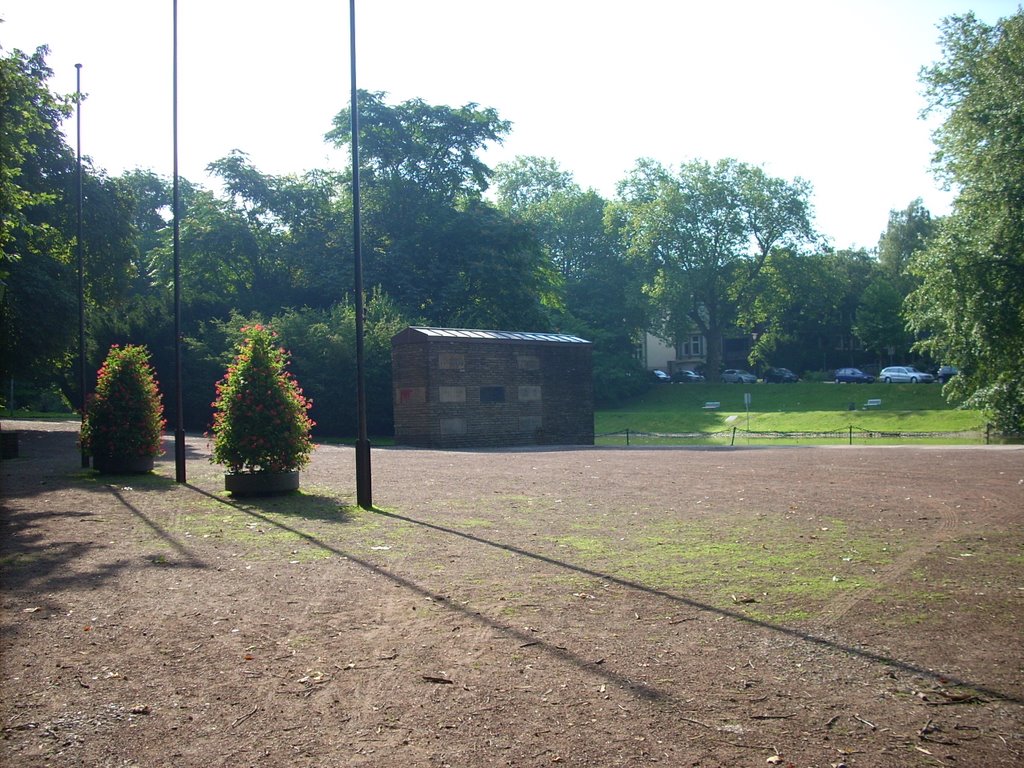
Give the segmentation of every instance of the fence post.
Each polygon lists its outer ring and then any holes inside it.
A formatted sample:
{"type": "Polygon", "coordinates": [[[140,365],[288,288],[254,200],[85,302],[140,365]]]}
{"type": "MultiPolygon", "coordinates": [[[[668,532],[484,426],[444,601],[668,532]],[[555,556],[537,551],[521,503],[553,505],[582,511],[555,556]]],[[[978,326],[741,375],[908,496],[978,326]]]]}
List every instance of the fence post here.
{"type": "Polygon", "coordinates": [[[985,438],[985,444],[988,445],[990,444],[990,439],[991,423],[986,423],[985,438]]]}
{"type": "Polygon", "coordinates": [[[730,446],[734,446],[735,441],[736,427],[732,427],[732,432],[730,446]]]}
{"type": "Polygon", "coordinates": [[[626,446],[629,447],[630,445],[629,430],[628,427],[625,431],[626,439],[626,446]]]}
{"type": "Polygon", "coordinates": [[[852,438],[853,428],[851,424],[849,427],[849,445],[853,446],[852,445],[852,438]]]}

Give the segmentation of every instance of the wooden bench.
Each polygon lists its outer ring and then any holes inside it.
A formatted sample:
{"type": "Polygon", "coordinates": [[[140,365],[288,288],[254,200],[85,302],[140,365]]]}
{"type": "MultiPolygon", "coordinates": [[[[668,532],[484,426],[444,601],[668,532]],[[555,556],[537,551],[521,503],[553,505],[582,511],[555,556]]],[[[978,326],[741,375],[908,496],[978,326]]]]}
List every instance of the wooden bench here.
{"type": "Polygon", "coordinates": [[[868,399],[865,405],[865,408],[877,407],[881,407],[881,399],[868,399]]]}
{"type": "Polygon", "coordinates": [[[711,402],[706,402],[702,407],[706,410],[712,410],[720,408],[720,402],[713,401],[711,402]]]}

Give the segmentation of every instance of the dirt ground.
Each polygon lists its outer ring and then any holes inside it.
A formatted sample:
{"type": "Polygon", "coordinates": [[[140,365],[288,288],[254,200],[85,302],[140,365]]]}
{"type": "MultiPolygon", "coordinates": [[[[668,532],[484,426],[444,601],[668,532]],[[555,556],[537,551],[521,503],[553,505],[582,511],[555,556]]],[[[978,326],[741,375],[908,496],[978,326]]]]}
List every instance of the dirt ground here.
{"type": "Polygon", "coordinates": [[[206,439],[188,438],[188,484],[175,484],[172,449],[149,476],[100,476],[79,467],[75,423],[3,422],[3,430],[20,430],[20,457],[1,462],[0,764],[7,766],[632,766],[1024,766],[1024,449],[995,447],[580,448],[468,452],[374,449],[374,511],[355,509],[353,449],[320,445],[303,477],[301,495],[240,501],[224,495],[221,469],[209,463],[206,439]]]}

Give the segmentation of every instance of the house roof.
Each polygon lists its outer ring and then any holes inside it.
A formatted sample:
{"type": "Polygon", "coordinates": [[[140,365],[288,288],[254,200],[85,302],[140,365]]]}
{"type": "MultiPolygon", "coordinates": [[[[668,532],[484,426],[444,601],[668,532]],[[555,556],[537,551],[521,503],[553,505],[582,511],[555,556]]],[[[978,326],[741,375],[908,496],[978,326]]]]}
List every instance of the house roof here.
{"type": "Polygon", "coordinates": [[[576,336],[565,334],[469,329],[441,328],[417,326],[411,326],[395,336],[395,340],[401,340],[400,337],[417,336],[424,336],[430,338],[445,338],[475,340],[494,340],[565,343],[574,344],[590,344],[591,342],[576,336]]]}

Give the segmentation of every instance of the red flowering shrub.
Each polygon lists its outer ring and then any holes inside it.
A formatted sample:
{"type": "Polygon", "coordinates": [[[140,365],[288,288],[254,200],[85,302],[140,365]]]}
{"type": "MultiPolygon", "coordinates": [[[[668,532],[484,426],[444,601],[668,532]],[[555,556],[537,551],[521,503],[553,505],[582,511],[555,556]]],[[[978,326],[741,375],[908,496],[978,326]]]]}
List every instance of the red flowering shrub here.
{"type": "Polygon", "coordinates": [[[82,448],[88,454],[115,457],[138,457],[157,456],[162,453],[161,436],[166,423],[163,417],[163,405],[154,372],[149,362],[149,353],[144,345],[113,345],[98,372],[95,392],[88,399],[80,435],[82,448]]]}
{"type": "Polygon", "coordinates": [[[304,396],[295,379],[287,370],[288,352],[275,344],[276,334],[265,326],[256,325],[241,329],[246,337],[238,347],[235,360],[217,386],[217,399],[211,404],[214,409],[212,461],[226,466],[229,472],[277,472],[297,470],[307,464],[313,447],[310,431],[314,423],[307,414],[313,403],[304,396]]]}

